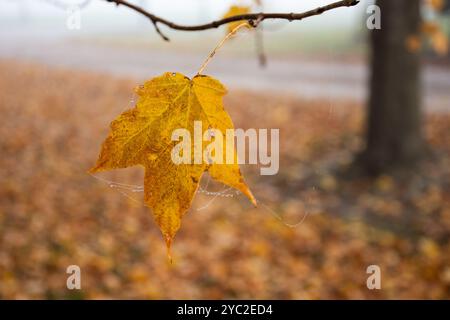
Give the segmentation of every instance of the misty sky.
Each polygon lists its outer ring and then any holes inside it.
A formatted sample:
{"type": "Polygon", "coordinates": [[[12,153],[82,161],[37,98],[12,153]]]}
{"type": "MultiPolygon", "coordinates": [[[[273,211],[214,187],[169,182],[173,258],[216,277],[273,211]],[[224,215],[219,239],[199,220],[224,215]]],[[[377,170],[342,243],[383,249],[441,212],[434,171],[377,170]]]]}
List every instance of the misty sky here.
{"type": "MultiPolygon", "coordinates": [[[[231,4],[249,4],[252,0],[131,0],[131,2],[144,6],[152,12],[163,17],[182,23],[197,23],[209,21],[220,17],[231,4]]],[[[61,7],[82,3],[85,0],[0,0],[0,23],[12,25],[24,21],[32,22],[36,27],[43,25],[50,27],[56,27],[65,21],[68,12],[61,7]]],[[[82,19],[93,29],[97,29],[102,26],[110,28],[132,25],[136,25],[136,21],[144,19],[126,8],[117,8],[113,5],[102,0],[91,0],[86,7],[82,9],[82,19]]],[[[291,12],[301,12],[322,5],[333,2],[329,0],[264,0],[264,11],[291,12]]],[[[327,19],[318,19],[307,23],[322,25],[349,25],[358,22],[358,15],[348,12],[343,8],[327,13],[327,19]]],[[[360,5],[359,12],[364,7],[360,5]]]]}

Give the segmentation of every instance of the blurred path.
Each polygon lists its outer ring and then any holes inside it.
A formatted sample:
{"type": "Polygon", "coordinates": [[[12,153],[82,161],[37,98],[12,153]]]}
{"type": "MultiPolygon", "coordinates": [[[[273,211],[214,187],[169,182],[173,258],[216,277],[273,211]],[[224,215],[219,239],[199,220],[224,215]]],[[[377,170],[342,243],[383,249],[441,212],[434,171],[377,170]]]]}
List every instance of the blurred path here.
{"type": "MultiPolygon", "coordinates": [[[[52,37],[12,34],[4,30],[0,35],[0,58],[12,58],[37,62],[58,66],[109,73],[122,76],[135,77],[143,80],[168,71],[178,71],[188,75],[194,75],[207,54],[201,56],[196,54],[183,52],[174,45],[174,49],[165,51],[160,49],[137,48],[109,47],[52,37]]],[[[366,94],[367,70],[362,63],[339,62],[331,55],[327,61],[310,61],[302,60],[269,58],[268,66],[264,69],[259,68],[256,57],[231,57],[220,52],[207,68],[206,73],[218,78],[229,87],[238,87],[242,89],[261,90],[296,95],[308,98],[350,99],[364,102],[366,94]]],[[[431,66],[426,66],[424,76],[424,88],[426,107],[428,111],[450,112],[450,70],[431,66]]]]}

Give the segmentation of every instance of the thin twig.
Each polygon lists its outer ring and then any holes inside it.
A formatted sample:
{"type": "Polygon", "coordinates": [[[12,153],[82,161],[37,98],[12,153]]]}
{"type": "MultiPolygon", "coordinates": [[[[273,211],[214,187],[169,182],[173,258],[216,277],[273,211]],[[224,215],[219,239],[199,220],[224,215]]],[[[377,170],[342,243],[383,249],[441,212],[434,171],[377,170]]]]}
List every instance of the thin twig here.
{"type": "Polygon", "coordinates": [[[168,41],[168,39],[161,31],[158,26],[158,24],[163,24],[174,30],[191,31],[197,31],[206,30],[219,27],[219,26],[233,22],[244,20],[253,21],[260,19],[262,21],[268,19],[282,19],[290,21],[297,20],[301,20],[308,17],[319,15],[327,11],[339,8],[340,7],[350,7],[359,3],[359,0],[343,0],[335,2],[325,6],[320,7],[301,13],[252,13],[237,15],[214,21],[205,24],[195,25],[181,25],[170,21],[155,15],[138,6],[135,5],[125,0],[105,0],[105,1],[114,3],[117,5],[123,5],[149,18],[155,27],[156,31],[161,35],[164,40],[168,41]]]}
{"type": "Polygon", "coordinates": [[[257,54],[260,67],[265,67],[267,63],[267,60],[264,47],[264,40],[262,26],[259,27],[261,28],[256,29],[255,32],[255,46],[256,54],[257,54]]]}

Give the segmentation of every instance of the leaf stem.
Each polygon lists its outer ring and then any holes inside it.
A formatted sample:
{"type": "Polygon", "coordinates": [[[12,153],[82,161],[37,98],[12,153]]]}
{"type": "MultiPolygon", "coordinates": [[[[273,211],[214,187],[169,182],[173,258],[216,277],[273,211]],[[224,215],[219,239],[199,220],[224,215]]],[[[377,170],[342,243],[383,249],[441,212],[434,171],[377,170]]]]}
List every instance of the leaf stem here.
{"type": "Polygon", "coordinates": [[[220,48],[224,45],[226,41],[236,34],[237,31],[242,28],[245,27],[249,28],[250,27],[248,23],[249,22],[243,22],[230,31],[216,46],[210,53],[199,69],[196,75],[197,76],[201,74],[220,48]]]}

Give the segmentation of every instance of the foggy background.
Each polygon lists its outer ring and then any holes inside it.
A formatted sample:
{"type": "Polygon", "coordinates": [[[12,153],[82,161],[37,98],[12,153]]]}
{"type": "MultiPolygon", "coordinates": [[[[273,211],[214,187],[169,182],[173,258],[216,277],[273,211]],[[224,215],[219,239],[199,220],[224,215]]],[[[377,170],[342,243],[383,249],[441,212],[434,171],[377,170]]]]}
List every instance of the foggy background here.
{"type": "MultiPolygon", "coordinates": [[[[132,192],[121,184],[142,190],[143,172],[139,166],[90,176],[87,171],[95,163],[101,143],[109,131],[109,122],[136,103],[134,87],[165,72],[176,71],[192,77],[213,48],[226,35],[226,26],[201,32],[175,31],[159,26],[172,41],[164,42],[147,19],[128,8],[99,0],[0,0],[0,291],[0,299],[99,299],[103,298],[172,299],[351,299],[448,299],[450,290],[450,130],[450,56],[438,56],[424,45],[422,57],[424,113],[423,134],[434,155],[402,180],[389,172],[373,178],[345,173],[365,144],[369,59],[369,43],[366,25],[368,0],[352,8],[341,8],[301,21],[267,21],[262,24],[267,67],[259,66],[254,32],[241,32],[226,43],[203,72],[221,81],[229,90],[223,102],[237,128],[280,128],[280,172],[273,176],[260,176],[258,166],[244,165],[240,167],[260,206],[253,208],[246,199],[205,176],[172,246],[173,266],[167,263],[165,243],[149,208],[143,204],[143,192],[132,192]],[[368,290],[366,267],[373,264],[382,267],[382,290],[368,290]],[[82,290],[68,290],[66,268],[74,264],[82,268],[82,290]],[[68,4],[86,3],[81,10],[81,30],[67,28],[68,4]]],[[[231,4],[249,5],[250,1],[200,0],[132,0],[155,14],[178,23],[195,24],[220,19],[231,4]]],[[[332,1],[294,0],[263,0],[263,12],[301,12],[332,1]]],[[[448,35],[450,23],[447,13],[440,18],[448,35]]]]}

